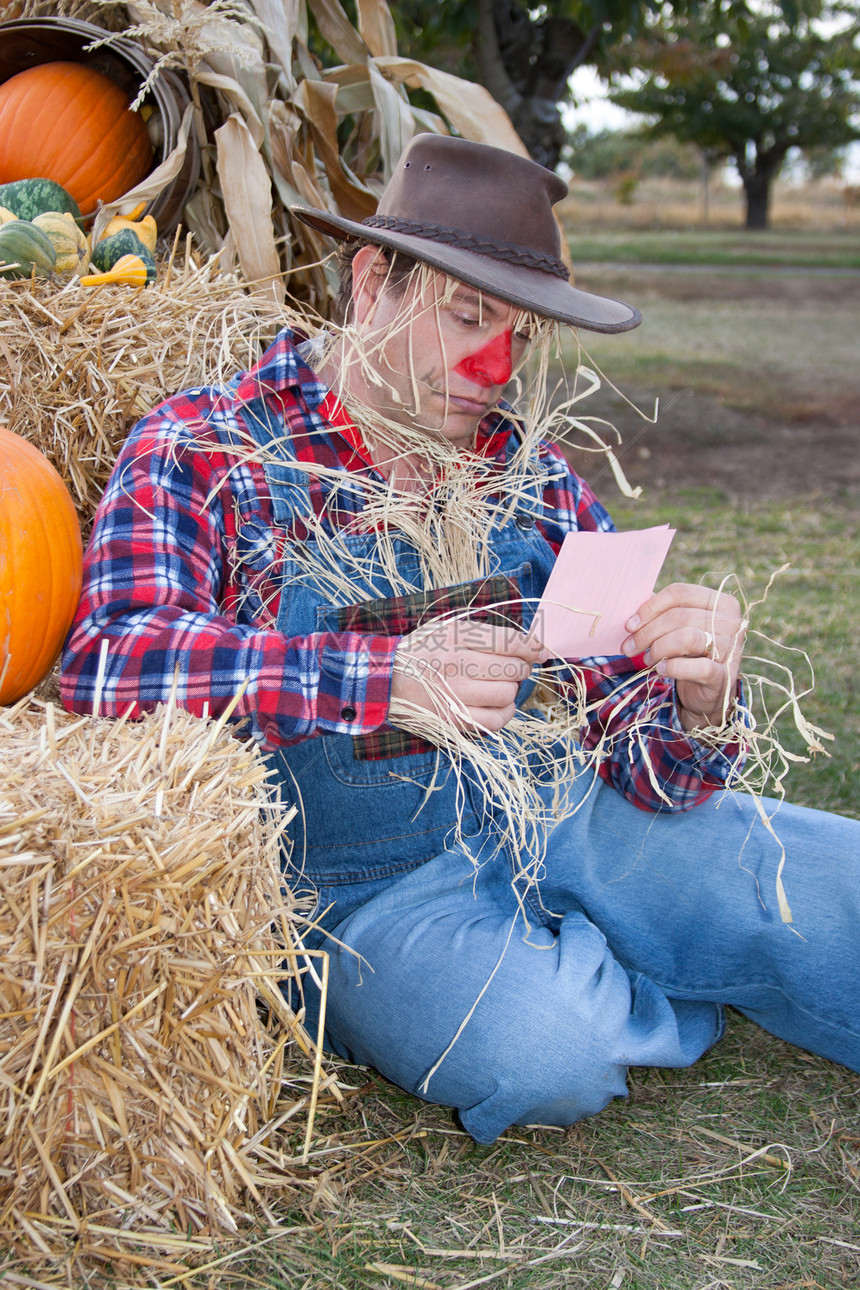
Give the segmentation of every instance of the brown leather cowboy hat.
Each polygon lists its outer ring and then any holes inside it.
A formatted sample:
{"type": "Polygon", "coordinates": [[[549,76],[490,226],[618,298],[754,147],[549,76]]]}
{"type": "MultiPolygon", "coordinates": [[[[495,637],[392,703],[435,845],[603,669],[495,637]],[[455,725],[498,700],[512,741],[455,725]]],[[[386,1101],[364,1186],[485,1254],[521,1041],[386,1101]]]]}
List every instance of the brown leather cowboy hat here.
{"type": "Polygon", "coordinates": [[[544,317],[600,332],[624,332],[637,326],[642,318],[630,305],[577,289],[569,282],[569,271],[560,258],[560,231],[551,206],[567,194],[567,187],[557,175],[534,162],[509,151],[453,137],[426,133],[414,136],[399,159],[395,173],[382,194],[376,214],[358,223],[313,207],[293,206],[292,212],[305,223],[340,240],[360,240],[401,251],[491,295],[544,317]]]}

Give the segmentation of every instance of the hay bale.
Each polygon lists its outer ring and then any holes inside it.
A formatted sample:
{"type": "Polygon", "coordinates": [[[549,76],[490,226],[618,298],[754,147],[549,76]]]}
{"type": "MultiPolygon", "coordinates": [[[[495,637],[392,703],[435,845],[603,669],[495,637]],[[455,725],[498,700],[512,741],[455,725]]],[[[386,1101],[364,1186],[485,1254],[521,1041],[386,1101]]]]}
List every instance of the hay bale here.
{"type": "Polygon", "coordinates": [[[268,805],[265,764],[253,746],[239,742],[223,726],[168,707],[134,724],[70,716],[32,697],[0,713],[0,1236],[6,1248],[31,1258],[56,1257],[74,1238],[77,1259],[104,1258],[123,1248],[140,1250],[141,1233],[215,1236],[236,1230],[249,1210],[268,1213],[261,1190],[292,1187],[289,1167],[274,1168],[266,1128],[276,1113],[284,1120],[284,1085],[302,1085],[293,1110],[307,1106],[311,1061],[294,1051],[294,1040],[308,1053],[307,1041],[281,999],[285,944],[295,946],[296,908],[281,886],[279,854],[286,814],[268,805]],[[261,993],[280,1018],[257,1010],[261,993]]]}
{"type": "Polygon", "coordinates": [[[155,287],[136,290],[123,286],[82,287],[77,280],[0,280],[0,422],[44,451],[68,485],[86,531],[118,452],[133,423],[174,392],[243,370],[255,362],[279,328],[296,317],[270,299],[252,294],[233,276],[220,274],[216,257],[201,261],[189,251],[181,261],[161,260],[155,287]]]}

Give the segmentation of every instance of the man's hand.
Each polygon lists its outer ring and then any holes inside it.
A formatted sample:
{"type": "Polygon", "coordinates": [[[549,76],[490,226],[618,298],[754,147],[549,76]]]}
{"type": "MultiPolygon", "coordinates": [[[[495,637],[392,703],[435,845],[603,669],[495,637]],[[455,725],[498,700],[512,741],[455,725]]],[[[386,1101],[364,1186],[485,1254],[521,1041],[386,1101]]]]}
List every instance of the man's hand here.
{"type": "Polygon", "coordinates": [[[629,656],[644,654],[646,664],[653,666],[659,674],[675,680],[681,721],[686,730],[709,725],[722,726],[735,695],[747,624],[743,618],[740,604],[734,596],[691,584],[674,583],[648,599],[625,625],[631,634],[622,644],[623,652],[629,656]]]}
{"type": "Polygon", "coordinates": [[[518,687],[528,676],[541,655],[540,645],[515,627],[504,627],[471,620],[453,620],[434,623],[405,636],[396,650],[391,692],[392,703],[400,702],[421,707],[430,712],[444,714],[458,729],[467,730],[476,726],[491,731],[498,731],[513,718],[518,687]]]}

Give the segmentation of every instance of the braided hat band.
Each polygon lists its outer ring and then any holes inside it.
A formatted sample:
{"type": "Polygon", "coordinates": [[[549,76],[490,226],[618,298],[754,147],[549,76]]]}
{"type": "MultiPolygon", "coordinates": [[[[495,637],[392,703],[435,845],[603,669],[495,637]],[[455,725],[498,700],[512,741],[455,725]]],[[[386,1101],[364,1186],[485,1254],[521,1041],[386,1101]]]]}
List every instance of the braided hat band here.
{"type": "Polygon", "coordinates": [[[368,227],[385,229],[453,246],[498,260],[549,273],[565,281],[569,281],[569,270],[561,260],[546,253],[485,235],[480,236],[458,229],[386,215],[373,215],[362,220],[362,224],[368,227]]]}

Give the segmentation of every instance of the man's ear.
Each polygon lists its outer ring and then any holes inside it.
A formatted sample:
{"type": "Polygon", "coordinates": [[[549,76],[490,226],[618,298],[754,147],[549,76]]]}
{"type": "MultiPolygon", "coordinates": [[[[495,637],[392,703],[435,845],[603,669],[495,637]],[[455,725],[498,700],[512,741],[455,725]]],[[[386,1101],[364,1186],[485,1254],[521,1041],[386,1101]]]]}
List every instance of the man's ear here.
{"type": "Polygon", "coordinates": [[[352,263],[352,280],[353,320],[359,325],[368,321],[372,314],[389,270],[389,263],[381,248],[368,242],[354,255],[352,263]]]}

